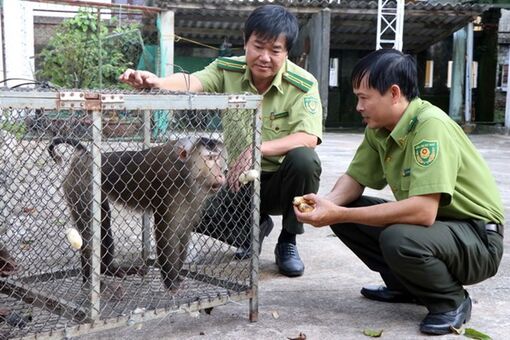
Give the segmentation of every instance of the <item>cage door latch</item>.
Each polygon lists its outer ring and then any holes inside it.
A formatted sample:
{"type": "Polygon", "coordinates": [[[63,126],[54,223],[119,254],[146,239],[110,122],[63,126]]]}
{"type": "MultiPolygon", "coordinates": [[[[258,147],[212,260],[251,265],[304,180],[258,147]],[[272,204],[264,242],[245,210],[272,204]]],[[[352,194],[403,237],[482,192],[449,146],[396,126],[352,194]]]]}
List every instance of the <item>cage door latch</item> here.
{"type": "Polygon", "coordinates": [[[229,107],[232,108],[244,108],[246,103],[246,97],[243,95],[230,95],[228,98],[229,107]]]}

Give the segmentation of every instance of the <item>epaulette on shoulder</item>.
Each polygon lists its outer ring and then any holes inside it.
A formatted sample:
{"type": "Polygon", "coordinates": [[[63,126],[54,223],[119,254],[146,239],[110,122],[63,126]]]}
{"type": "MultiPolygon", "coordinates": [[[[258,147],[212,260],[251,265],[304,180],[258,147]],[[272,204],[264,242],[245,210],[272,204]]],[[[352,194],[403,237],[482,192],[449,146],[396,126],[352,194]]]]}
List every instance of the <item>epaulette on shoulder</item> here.
{"type": "Polygon", "coordinates": [[[311,89],[313,85],[312,81],[302,77],[295,73],[288,71],[283,74],[284,81],[285,80],[296,87],[305,92],[307,92],[311,89]]]}
{"type": "Polygon", "coordinates": [[[217,65],[219,68],[231,71],[244,72],[246,68],[246,64],[245,62],[232,59],[223,57],[219,57],[218,59],[217,57],[217,65]]]}

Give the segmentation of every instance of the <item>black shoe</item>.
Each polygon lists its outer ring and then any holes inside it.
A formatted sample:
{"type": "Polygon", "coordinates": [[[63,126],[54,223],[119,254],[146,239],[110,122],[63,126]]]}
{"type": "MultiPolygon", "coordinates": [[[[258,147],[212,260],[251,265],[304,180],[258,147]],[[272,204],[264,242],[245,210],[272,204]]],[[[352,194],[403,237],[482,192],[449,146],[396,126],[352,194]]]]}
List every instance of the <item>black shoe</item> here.
{"type": "Polygon", "coordinates": [[[470,320],[472,307],[472,303],[470,298],[467,294],[466,298],[457,309],[451,311],[440,313],[428,313],[424,320],[420,323],[420,332],[427,334],[440,335],[452,333],[453,332],[452,327],[459,329],[462,325],[470,320]]]}
{"type": "Polygon", "coordinates": [[[275,259],[279,269],[279,272],[284,275],[290,277],[295,277],[303,275],[304,271],[304,265],[298,254],[297,246],[291,243],[277,243],[275,250],[275,259]]]}
{"type": "Polygon", "coordinates": [[[414,303],[419,304],[419,301],[413,296],[406,292],[395,290],[391,290],[384,286],[377,286],[373,285],[363,287],[360,292],[365,297],[369,299],[379,301],[391,303],[414,303]]]}
{"type": "MultiPolygon", "coordinates": [[[[270,216],[265,214],[261,216],[259,227],[260,228],[259,241],[259,255],[262,248],[262,244],[265,237],[269,235],[273,228],[274,224],[270,216]]],[[[246,246],[240,246],[235,253],[234,257],[239,260],[245,259],[251,257],[252,252],[251,249],[251,244],[246,246]]]]}

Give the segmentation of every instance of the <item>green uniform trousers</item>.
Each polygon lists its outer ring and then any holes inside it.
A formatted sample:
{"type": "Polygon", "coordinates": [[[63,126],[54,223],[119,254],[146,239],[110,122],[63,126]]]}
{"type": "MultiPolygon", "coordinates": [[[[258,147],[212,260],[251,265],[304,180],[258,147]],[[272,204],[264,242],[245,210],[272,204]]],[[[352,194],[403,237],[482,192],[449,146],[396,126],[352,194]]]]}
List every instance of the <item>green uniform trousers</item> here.
{"type": "MultiPolygon", "coordinates": [[[[289,233],[298,234],[304,233],[303,223],[297,221],[293,208],[292,201],[294,197],[318,191],[321,172],[321,165],[318,155],[312,148],[300,147],[289,151],[279,169],[275,172],[262,172],[261,176],[260,205],[260,211],[261,217],[265,215],[282,215],[282,225],[289,233]]],[[[253,185],[244,185],[239,192],[233,192],[225,188],[210,199],[205,209],[200,223],[195,231],[215,238],[235,246],[248,246],[251,242],[252,211],[253,185]]]]}
{"type": "MultiPolygon", "coordinates": [[[[416,297],[433,313],[440,313],[456,309],[465,300],[465,292],[463,286],[480,282],[496,274],[503,254],[503,237],[495,232],[485,230],[484,221],[458,220],[439,220],[429,227],[406,224],[396,224],[385,227],[376,227],[350,223],[336,224],[331,226],[333,231],[371,270],[379,272],[388,288],[408,292],[416,297]]],[[[369,206],[386,202],[384,199],[363,196],[348,206],[353,207],[369,206]]]]}

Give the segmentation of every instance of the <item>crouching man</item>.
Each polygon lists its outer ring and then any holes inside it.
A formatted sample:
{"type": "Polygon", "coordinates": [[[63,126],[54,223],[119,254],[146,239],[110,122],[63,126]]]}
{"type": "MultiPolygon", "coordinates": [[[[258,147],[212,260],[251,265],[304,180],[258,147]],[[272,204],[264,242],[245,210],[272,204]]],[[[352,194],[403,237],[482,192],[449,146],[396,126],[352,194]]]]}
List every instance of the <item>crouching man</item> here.
{"type": "Polygon", "coordinates": [[[323,197],[312,194],[304,196],[316,209],[305,214],[295,208],[297,219],[317,227],[330,225],[335,234],[372,270],[380,274],[386,286],[361,288],[361,294],[369,299],[386,302],[402,302],[423,304],[429,312],[420,324],[421,332],[429,334],[445,334],[452,331],[451,327],[459,328],[470,319],[472,302],[464,286],[480,282],[496,274],[503,254],[503,207],[496,183],[485,162],[460,127],[441,110],[418,97],[417,72],[413,58],[395,50],[378,50],[361,59],[354,68],[351,78],[354,92],[358,99],[357,108],[367,126],[364,137],[346,173],[340,177],[330,193],[323,197]],[[362,196],[365,187],[380,189],[390,185],[396,200],[392,202],[377,198],[362,196]]]}

